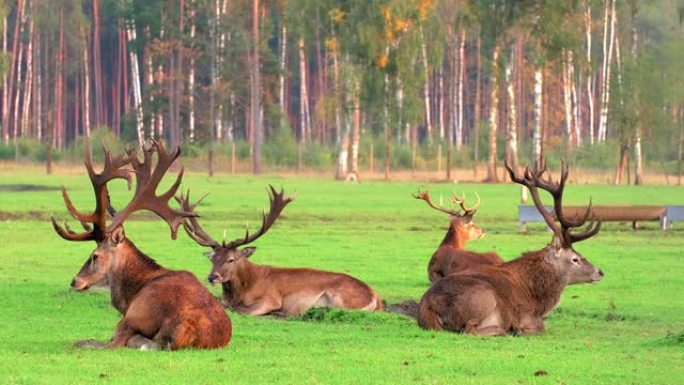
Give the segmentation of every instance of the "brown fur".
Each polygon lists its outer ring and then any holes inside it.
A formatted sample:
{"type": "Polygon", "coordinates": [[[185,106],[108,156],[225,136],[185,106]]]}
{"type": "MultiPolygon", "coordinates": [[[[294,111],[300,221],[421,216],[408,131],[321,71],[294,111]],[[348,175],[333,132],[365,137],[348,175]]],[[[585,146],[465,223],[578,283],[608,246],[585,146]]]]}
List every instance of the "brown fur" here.
{"type": "Polygon", "coordinates": [[[420,327],[427,329],[446,330],[480,335],[531,334],[544,331],[543,317],[556,306],[566,285],[576,283],[594,282],[600,280],[603,273],[573,250],[550,245],[539,251],[526,253],[521,257],[501,265],[484,265],[445,277],[434,284],[421,298],[418,320],[420,327]]]}
{"type": "MultiPolygon", "coordinates": [[[[84,265],[72,284],[76,290],[86,290],[90,284],[105,279],[109,282],[112,305],[125,317],[118,323],[115,333],[107,347],[112,348],[125,346],[155,348],[159,347],[174,350],[184,348],[218,348],[227,345],[231,337],[232,329],[230,320],[221,306],[206,288],[188,271],[173,271],[163,268],[136,248],[134,244],[124,237],[120,242],[109,238],[101,243],[84,265]]],[[[97,346],[93,342],[84,343],[79,345],[97,346]]]]}
{"type": "Polygon", "coordinates": [[[448,231],[439,247],[432,256],[428,266],[428,276],[431,283],[435,283],[438,280],[448,275],[458,273],[477,266],[493,264],[500,264],[504,262],[497,254],[492,252],[482,253],[464,250],[467,242],[471,239],[476,239],[484,237],[484,230],[472,223],[472,217],[468,216],[466,217],[452,217],[448,231]]]}
{"type": "Polygon", "coordinates": [[[358,309],[372,311],[383,309],[382,300],[374,290],[363,282],[346,274],[303,268],[284,268],[254,264],[247,259],[254,249],[248,248],[238,251],[217,247],[213,253],[212,259],[213,267],[208,280],[213,283],[221,283],[223,287],[222,301],[223,305],[241,313],[257,316],[271,314],[287,316],[297,315],[312,307],[319,307],[323,306],[350,309],[358,309]]]}

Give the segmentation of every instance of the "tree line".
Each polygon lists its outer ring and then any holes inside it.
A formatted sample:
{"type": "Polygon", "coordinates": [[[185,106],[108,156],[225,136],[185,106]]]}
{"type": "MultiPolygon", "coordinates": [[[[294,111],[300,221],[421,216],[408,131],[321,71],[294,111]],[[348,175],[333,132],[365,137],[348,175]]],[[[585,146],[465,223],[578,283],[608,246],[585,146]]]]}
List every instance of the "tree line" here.
{"type": "Polygon", "coordinates": [[[148,135],[166,140],[171,146],[192,143],[212,150],[238,140],[248,144],[252,172],[262,172],[263,143],[289,137],[296,141],[299,155],[320,144],[334,154],[338,178],[358,176],[360,147],[364,141],[382,146],[385,176],[389,178],[394,149],[409,149],[414,163],[420,148],[437,148],[446,155],[445,170],[449,179],[454,157],[465,154],[475,163],[486,159],[488,181],[500,180],[502,159],[517,167],[521,151],[526,161],[537,158],[547,151],[557,151],[567,157],[590,152],[602,145],[614,148],[615,183],[620,183],[634,161],[634,183],[641,183],[643,158],[675,165],[681,172],[684,135],[684,75],[677,65],[684,59],[684,1],[680,0],[516,0],[148,0],[1,0],[2,34],[0,69],[2,75],[1,134],[4,145],[29,138],[57,151],[103,127],[126,141],[140,141],[148,135]]]}

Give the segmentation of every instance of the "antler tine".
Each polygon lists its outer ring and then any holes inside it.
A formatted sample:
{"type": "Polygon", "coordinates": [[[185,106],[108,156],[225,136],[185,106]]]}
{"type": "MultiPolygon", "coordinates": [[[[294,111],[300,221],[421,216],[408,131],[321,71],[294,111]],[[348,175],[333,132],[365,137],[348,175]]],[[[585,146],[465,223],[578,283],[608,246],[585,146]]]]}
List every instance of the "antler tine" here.
{"type": "MultiPolygon", "coordinates": [[[[213,248],[219,246],[219,243],[217,242],[202,229],[197,220],[198,215],[195,217],[186,218],[183,222],[183,226],[186,232],[194,241],[203,246],[213,248]]],[[[188,190],[184,196],[181,192],[180,196],[175,196],[176,201],[180,204],[183,212],[194,213],[194,208],[200,204],[208,194],[206,194],[193,204],[190,204],[190,191],[188,190]]]]}
{"type": "Polygon", "coordinates": [[[96,240],[94,231],[87,231],[80,233],[76,233],[67,228],[69,226],[65,224],[66,229],[58,224],[54,216],[51,216],[51,220],[53,227],[59,236],[66,240],[73,241],[83,241],[96,240]]]}
{"type": "Polygon", "coordinates": [[[602,222],[600,220],[596,221],[593,218],[593,212],[592,215],[592,219],[585,229],[585,230],[580,233],[576,234],[571,234],[568,230],[567,237],[570,244],[584,240],[590,238],[596,234],[600,231],[602,222]]]}
{"type": "Polygon", "coordinates": [[[279,217],[284,208],[295,199],[291,196],[286,197],[283,187],[278,193],[272,185],[269,185],[267,189],[270,202],[270,208],[268,213],[263,213],[262,218],[262,223],[261,228],[251,235],[247,229],[244,238],[235,240],[227,244],[224,243],[223,247],[234,248],[251,243],[266,233],[272,226],[279,217]]]}
{"type": "Polygon", "coordinates": [[[479,195],[476,191],[475,194],[477,198],[477,203],[471,207],[469,208],[465,206],[465,193],[463,193],[463,198],[458,197],[455,193],[453,193],[452,202],[454,204],[458,204],[464,212],[465,216],[474,214],[481,203],[479,195]]]}
{"type": "Polygon", "coordinates": [[[130,189],[130,170],[122,168],[132,160],[130,154],[122,155],[112,158],[108,149],[103,144],[104,158],[104,165],[102,173],[97,173],[94,169],[91,152],[90,141],[85,141],[85,156],[84,163],[94,190],[96,201],[96,206],[94,212],[87,214],[78,211],[71,200],[65,187],[62,187],[62,196],[69,213],[83,225],[86,231],[82,233],[74,233],[65,222],[65,227],[60,226],[52,217],[53,226],[56,232],[64,239],[76,241],[95,240],[100,241],[104,236],[104,231],[106,227],[106,221],[107,209],[109,205],[109,196],[106,184],[113,179],[126,179],[130,189]],[[92,223],[93,227],[86,225],[86,223],[92,223]]]}
{"type": "Polygon", "coordinates": [[[419,190],[417,194],[412,194],[413,197],[417,199],[423,200],[432,208],[441,212],[443,212],[453,216],[461,216],[459,212],[455,210],[451,210],[443,207],[442,205],[438,206],[433,203],[429,194],[429,190],[419,190]]]}
{"type": "Polygon", "coordinates": [[[167,222],[171,230],[172,239],[176,239],[178,228],[185,218],[196,216],[196,214],[175,210],[168,205],[169,200],[175,195],[181,183],[184,172],[184,168],[180,171],[173,185],[164,193],[157,197],[156,190],[163,177],[173,163],[181,155],[179,146],[170,154],[166,153],[162,143],[153,139],[149,139],[149,144],[143,146],[144,159],[142,163],[137,159],[132,162],[136,175],[136,190],[133,198],[125,208],[116,214],[111,224],[107,227],[107,231],[111,231],[122,224],[133,212],[143,210],[152,211],[167,222]],[[155,151],[158,155],[157,163],[153,171],[151,165],[152,155],[155,151]]]}
{"type": "Polygon", "coordinates": [[[559,239],[563,239],[563,231],[556,223],[552,214],[547,211],[539,195],[538,184],[542,174],[546,171],[546,165],[543,158],[535,164],[535,169],[533,172],[528,165],[524,171],[524,177],[519,177],[507,162],[505,162],[505,168],[507,169],[512,180],[517,183],[526,186],[530,192],[530,194],[537,209],[542,216],[549,227],[559,239]]]}

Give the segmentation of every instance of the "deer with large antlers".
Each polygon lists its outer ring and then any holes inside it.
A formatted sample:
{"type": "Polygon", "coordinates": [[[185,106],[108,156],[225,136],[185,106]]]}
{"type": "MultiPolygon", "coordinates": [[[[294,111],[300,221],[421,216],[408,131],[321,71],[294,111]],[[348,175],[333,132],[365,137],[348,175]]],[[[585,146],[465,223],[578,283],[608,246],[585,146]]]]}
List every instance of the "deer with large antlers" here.
{"type": "Polygon", "coordinates": [[[164,175],[180,154],[180,148],[169,154],[165,152],[162,143],[152,140],[142,146],[143,160],[138,159],[138,151],[127,150],[125,154],[113,158],[105,148],[104,170],[99,174],[94,171],[90,151],[86,151],[85,164],[95,193],[96,207],[92,214],[85,214],[76,210],[64,187],[62,193],[68,212],[83,225],[86,231],[77,234],[66,225],[61,226],[52,218],[53,227],[61,237],[70,241],[95,241],[97,246],[72,282],[73,289],[82,291],[99,282],[107,281],[110,289],[112,305],[123,315],[110,342],[106,344],[92,340],[86,340],[75,343],[80,347],[112,348],[127,347],[147,349],[166,348],[173,350],[183,348],[217,348],[227,345],[231,337],[232,329],[231,323],[223,308],[205,287],[190,272],[165,269],[139,250],[124,234],[123,223],[134,212],[143,210],[152,211],[168,223],[174,240],[183,220],[195,214],[172,209],[168,203],[180,186],[183,174],[182,170],[169,190],[158,196],[156,190],[164,175]],[[135,173],[136,183],[134,196],[124,209],[112,215],[111,222],[107,225],[107,211],[110,206],[107,183],[114,179],[127,179],[130,188],[131,172],[135,173]],[[152,167],[153,153],[157,154],[156,167],[152,167]]]}
{"type": "Polygon", "coordinates": [[[454,194],[451,201],[454,205],[459,205],[461,209],[449,209],[440,204],[439,206],[433,202],[428,191],[420,191],[412,197],[420,200],[424,200],[431,208],[449,215],[450,219],[449,227],[444,238],[432,256],[428,265],[428,276],[431,283],[451,274],[457,273],[484,264],[499,264],[505,262],[494,252],[481,253],[465,250],[465,245],[469,240],[483,238],[485,233],[482,228],[473,223],[473,217],[480,203],[480,199],[471,207],[467,207],[465,203],[465,196],[461,198],[454,194]]]}
{"type": "MultiPolygon", "coordinates": [[[[186,231],[198,244],[213,249],[207,255],[213,265],[207,280],[212,284],[222,284],[222,304],[237,312],[254,316],[267,315],[290,316],[299,314],[312,307],[331,307],[372,311],[382,309],[382,301],[375,291],[365,283],[346,274],[303,268],[282,268],[252,263],[248,259],[254,252],[256,248],[252,246],[242,247],[250,244],[267,232],[279,217],[281,212],[294,198],[285,196],[284,191],[277,192],[273,187],[269,186],[270,209],[268,213],[264,213],[261,228],[253,234],[247,232],[244,237],[228,243],[216,241],[202,229],[196,217],[188,217],[182,222],[186,231]]],[[[184,212],[192,212],[202,199],[194,204],[190,203],[189,192],[177,198],[184,212]]]]}
{"type": "Polygon", "coordinates": [[[542,177],[546,170],[546,164],[542,159],[534,170],[526,169],[523,176],[519,176],[506,163],[506,167],[513,181],[528,188],[537,208],[554,234],[550,243],[541,250],[525,253],[520,257],[501,265],[486,265],[446,277],[432,286],[422,297],[417,321],[422,328],[453,331],[479,335],[531,334],[545,331],[543,318],[556,306],[565,287],[570,284],[593,283],[602,280],[603,273],[572,248],[573,244],[595,235],[600,229],[600,221],[594,221],[590,204],[583,217],[571,219],[564,217],[562,207],[562,195],[568,175],[568,166],[563,164],[560,182],[555,184],[550,177],[544,181],[542,177]],[[545,210],[539,195],[539,188],[548,192],[553,196],[555,211],[559,224],[554,221],[553,215],[545,210]],[[571,233],[573,229],[584,225],[590,219],[589,226],[578,234],[571,233]]]}

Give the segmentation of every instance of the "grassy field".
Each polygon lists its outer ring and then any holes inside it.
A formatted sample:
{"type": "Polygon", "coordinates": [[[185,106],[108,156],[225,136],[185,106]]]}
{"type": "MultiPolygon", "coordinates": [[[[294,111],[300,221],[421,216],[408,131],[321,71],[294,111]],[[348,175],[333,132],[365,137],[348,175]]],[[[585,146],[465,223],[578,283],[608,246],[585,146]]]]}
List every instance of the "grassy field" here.
{"type": "MultiPolygon", "coordinates": [[[[65,183],[77,207],[90,211],[94,201],[86,174],[46,176],[36,172],[11,173],[0,170],[0,360],[0,384],[116,383],[211,384],[376,384],[380,383],[463,384],[682,384],[684,372],[684,228],[680,222],[673,231],[661,232],[654,223],[635,233],[628,224],[608,224],[600,234],[575,248],[606,273],[599,284],[568,287],[558,308],[547,318],[547,333],[530,337],[481,338],[420,330],[414,321],[395,314],[330,311],[310,320],[253,318],[230,313],[235,330],[229,347],[214,351],[145,352],[129,350],[105,351],[80,350],[71,346],[76,339],[109,339],[120,316],[109,304],[108,292],[74,293],[68,285],[95,244],[62,241],[51,228],[48,216],[68,217],[57,188],[65,183]],[[42,189],[21,189],[22,184],[39,185],[42,189]]],[[[428,286],[426,263],[443,236],[447,219],[410,197],[420,183],[365,183],[353,186],[328,180],[220,176],[211,180],[199,174],[186,176],[185,184],[196,194],[212,193],[200,208],[205,228],[220,238],[225,228],[229,238],[241,236],[245,223],[258,226],[262,206],[267,205],[266,184],[271,183],[299,193],[280,221],[259,241],[252,262],[285,266],[304,266],[347,272],[371,284],[387,302],[419,298],[428,286]]],[[[508,259],[544,246],[551,236],[537,224],[528,235],[518,233],[515,209],[520,189],[512,185],[438,185],[429,186],[434,195],[478,191],[483,201],[475,221],[488,231],[488,236],[469,245],[474,250],[495,250],[508,259]]],[[[166,224],[141,216],[125,224],[127,234],[140,248],[166,267],[189,270],[203,279],[210,270],[202,249],[182,233],[172,242],[166,224]]],[[[596,203],[684,204],[684,189],[673,187],[621,187],[571,184],[565,192],[567,203],[584,204],[591,195],[596,203]]],[[[115,207],[121,207],[128,196],[122,181],[111,187],[115,207]]],[[[221,288],[209,288],[218,295],[221,288]]]]}

